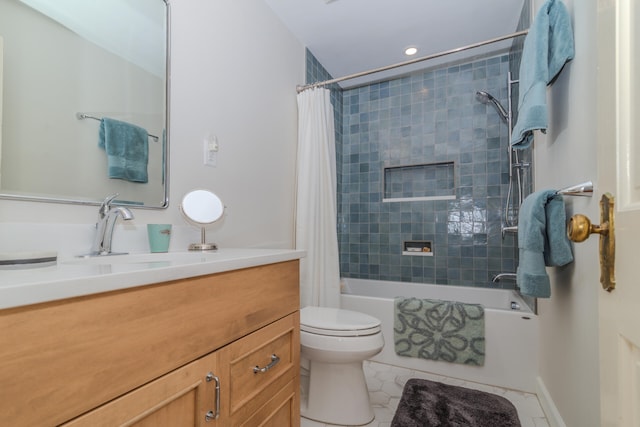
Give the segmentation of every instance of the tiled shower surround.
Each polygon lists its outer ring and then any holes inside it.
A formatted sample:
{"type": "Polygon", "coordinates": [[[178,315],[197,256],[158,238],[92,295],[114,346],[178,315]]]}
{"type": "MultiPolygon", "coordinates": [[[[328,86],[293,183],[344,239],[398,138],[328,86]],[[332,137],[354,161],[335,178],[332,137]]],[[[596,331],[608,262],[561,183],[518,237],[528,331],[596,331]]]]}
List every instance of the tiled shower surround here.
{"type": "MultiPolygon", "coordinates": [[[[515,271],[513,235],[501,237],[502,212],[508,184],[507,127],[493,108],[477,101],[475,96],[476,90],[486,90],[506,105],[508,55],[416,73],[403,78],[343,91],[342,179],[338,190],[342,197],[338,216],[342,276],[348,277],[473,286],[487,285],[495,273],[515,271]],[[454,162],[454,200],[382,202],[383,168],[437,163],[454,162]],[[402,255],[403,241],[432,241],[432,256],[416,256],[402,255]]],[[[439,194],[436,187],[431,194],[439,194]]]]}
{"type": "MultiPolygon", "coordinates": [[[[507,106],[507,75],[510,57],[506,54],[419,72],[405,77],[347,90],[333,90],[336,109],[336,135],[338,171],[338,219],[341,274],[345,277],[471,286],[514,287],[513,281],[491,282],[491,278],[498,273],[515,272],[517,244],[514,234],[502,236],[501,229],[504,206],[508,188],[508,128],[492,107],[479,102],[475,95],[477,90],[486,90],[507,106]],[[384,202],[384,168],[453,162],[454,199],[384,202]],[[432,256],[402,255],[404,241],[427,241],[432,243],[432,256]]],[[[307,60],[307,82],[331,78],[308,51],[307,60]]],[[[407,191],[421,183],[408,179],[403,185],[407,191]]],[[[437,182],[430,182],[426,188],[433,187],[433,195],[441,194],[437,182]]]]}

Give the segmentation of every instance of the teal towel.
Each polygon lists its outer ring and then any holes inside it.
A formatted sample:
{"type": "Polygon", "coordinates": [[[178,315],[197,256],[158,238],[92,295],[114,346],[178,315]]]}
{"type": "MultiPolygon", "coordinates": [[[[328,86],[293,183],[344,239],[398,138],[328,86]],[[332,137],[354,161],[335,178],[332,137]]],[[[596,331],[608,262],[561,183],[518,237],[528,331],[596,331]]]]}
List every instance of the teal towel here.
{"type": "Polygon", "coordinates": [[[563,197],[554,190],[542,190],[534,193],[525,198],[520,209],[518,230],[519,264],[517,271],[517,282],[522,294],[537,297],[549,298],[550,294],[550,283],[545,266],[560,266],[565,265],[573,261],[572,249],[566,234],[566,214],[563,197]]]}
{"type": "Polygon", "coordinates": [[[105,150],[107,154],[108,168],[108,174],[109,178],[113,178],[127,180],[133,182],[144,183],[148,182],[147,168],[148,160],[148,134],[146,130],[135,125],[120,121],[108,118],[102,118],[99,131],[99,147],[105,150]]]}
{"type": "Polygon", "coordinates": [[[563,3],[558,0],[548,0],[540,9],[525,40],[520,67],[519,82],[519,89],[518,118],[513,130],[511,142],[512,146],[517,149],[527,148],[533,140],[533,130],[541,130],[545,133],[548,126],[548,112],[546,100],[546,86],[551,83],[560,72],[565,64],[574,57],[574,42],[570,17],[563,3]]]}

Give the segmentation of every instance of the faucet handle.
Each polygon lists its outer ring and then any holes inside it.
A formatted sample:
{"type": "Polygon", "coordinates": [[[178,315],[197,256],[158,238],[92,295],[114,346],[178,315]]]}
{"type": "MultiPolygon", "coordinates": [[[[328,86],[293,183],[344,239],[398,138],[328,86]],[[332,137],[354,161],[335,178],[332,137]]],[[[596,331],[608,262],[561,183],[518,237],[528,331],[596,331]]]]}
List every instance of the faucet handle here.
{"type": "Polygon", "coordinates": [[[120,193],[115,193],[111,195],[106,197],[102,203],[99,209],[99,213],[101,218],[105,217],[109,211],[111,207],[111,203],[119,194],[120,193]]]}

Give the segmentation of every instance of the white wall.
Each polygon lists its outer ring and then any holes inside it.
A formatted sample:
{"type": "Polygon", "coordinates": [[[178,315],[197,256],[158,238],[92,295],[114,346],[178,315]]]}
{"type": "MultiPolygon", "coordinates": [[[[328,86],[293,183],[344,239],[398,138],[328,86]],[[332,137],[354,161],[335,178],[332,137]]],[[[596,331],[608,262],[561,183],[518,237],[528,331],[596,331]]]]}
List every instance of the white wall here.
{"type": "MultiPolygon", "coordinates": [[[[586,427],[599,425],[598,294],[600,287],[596,237],[574,246],[574,263],[562,268],[548,268],[552,282],[551,298],[538,300],[540,323],[540,378],[566,425],[586,427]]],[[[550,109],[550,127],[547,135],[537,134],[535,144],[536,189],[561,188],[592,179],[596,187],[593,198],[565,197],[568,214],[583,213],[595,219],[599,216],[599,198],[604,190],[597,187],[596,136],[596,111],[597,101],[594,97],[596,89],[596,1],[564,0],[572,18],[576,50],[575,59],[567,65],[549,91],[550,109]]],[[[535,11],[539,9],[544,1],[535,0],[535,11]]]]}
{"type": "MultiPolygon", "coordinates": [[[[209,188],[220,196],[227,207],[225,218],[211,228],[210,238],[221,246],[293,247],[294,167],[297,132],[296,85],[304,82],[304,46],[288,32],[262,0],[191,0],[171,2],[172,18],[172,54],[170,139],[171,143],[170,206],[166,211],[134,210],[136,219],[119,228],[114,245],[115,250],[144,250],[146,243],[145,224],[152,222],[172,223],[188,235],[185,240],[199,237],[199,232],[186,224],[179,214],[178,205],[184,193],[193,188],[209,188]],[[219,139],[218,167],[203,166],[202,140],[209,131],[219,139]],[[133,236],[136,241],[123,248],[122,236],[133,236]]],[[[5,231],[16,230],[16,223],[30,224],[41,233],[49,228],[43,224],[81,224],[84,242],[88,227],[97,220],[97,208],[91,207],[0,200],[0,251],[15,248],[15,243],[2,238],[5,231]]],[[[28,232],[19,243],[20,249],[43,248],[42,240],[28,232]]],[[[171,250],[185,250],[182,246],[174,245],[173,238],[171,250]]]]}

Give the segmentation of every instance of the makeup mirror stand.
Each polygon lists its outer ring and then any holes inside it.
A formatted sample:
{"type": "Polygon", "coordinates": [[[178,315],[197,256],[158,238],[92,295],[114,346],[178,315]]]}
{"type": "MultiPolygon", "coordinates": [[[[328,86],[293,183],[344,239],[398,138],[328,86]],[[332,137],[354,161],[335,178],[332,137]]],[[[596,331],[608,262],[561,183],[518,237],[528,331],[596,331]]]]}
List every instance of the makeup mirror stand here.
{"type": "Polygon", "coordinates": [[[217,245],[214,243],[206,243],[206,235],[205,228],[204,225],[201,229],[201,243],[193,243],[189,245],[188,250],[191,251],[214,251],[218,249],[217,245]]]}
{"type": "Polygon", "coordinates": [[[219,220],[222,216],[224,212],[224,205],[217,195],[207,190],[193,190],[185,195],[180,206],[180,210],[188,222],[201,228],[201,239],[200,243],[193,243],[188,246],[189,251],[214,251],[218,249],[216,244],[206,242],[206,226],[219,220]]]}

